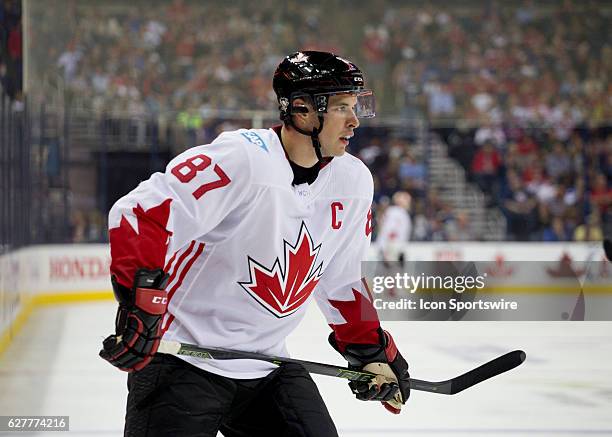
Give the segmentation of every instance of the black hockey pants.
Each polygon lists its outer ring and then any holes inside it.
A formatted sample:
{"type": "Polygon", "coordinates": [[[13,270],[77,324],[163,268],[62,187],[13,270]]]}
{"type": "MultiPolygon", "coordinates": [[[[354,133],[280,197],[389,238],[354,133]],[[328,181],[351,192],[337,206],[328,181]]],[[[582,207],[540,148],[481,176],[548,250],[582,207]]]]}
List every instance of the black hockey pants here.
{"type": "Polygon", "coordinates": [[[136,437],[215,437],[218,430],[226,437],[337,437],[336,429],[314,382],[308,373],[299,365],[283,365],[264,378],[243,380],[227,378],[204,371],[171,355],[157,354],[149,365],[140,371],[129,374],[125,436],[136,437]]]}

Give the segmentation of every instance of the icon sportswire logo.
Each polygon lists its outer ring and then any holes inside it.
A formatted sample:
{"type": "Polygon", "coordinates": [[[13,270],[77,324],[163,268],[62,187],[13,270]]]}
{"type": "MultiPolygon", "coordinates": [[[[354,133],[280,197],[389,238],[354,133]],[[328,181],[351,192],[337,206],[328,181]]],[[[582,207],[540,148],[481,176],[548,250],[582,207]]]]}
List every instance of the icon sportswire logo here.
{"type": "Polygon", "coordinates": [[[302,223],[296,243],[293,245],[284,240],[284,257],[282,261],[277,258],[270,269],[248,257],[250,277],[249,281],[239,283],[246,292],[265,308],[277,317],[281,318],[294,313],[308,298],[315,288],[321,278],[323,261],[317,265],[317,258],[321,245],[315,246],[305,224],[302,223]]]}

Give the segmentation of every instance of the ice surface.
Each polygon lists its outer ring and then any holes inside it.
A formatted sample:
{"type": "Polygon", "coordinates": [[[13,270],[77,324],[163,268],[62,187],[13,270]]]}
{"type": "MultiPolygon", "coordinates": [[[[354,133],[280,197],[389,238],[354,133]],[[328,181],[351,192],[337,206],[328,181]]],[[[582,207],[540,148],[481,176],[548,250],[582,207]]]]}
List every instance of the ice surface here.
{"type": "MultiPolygon", "coordinates": [[[[412,376],[420,379],[439,380],[455,376],[510,350],[523,349],[527,354],[527,361],[518,368],[454,396],[447,396],[415,391],[399,416],[390,415],[379,404],[355,401],[344,380],[321,376],[315,378],[342,437],[417,436],[454,436],[471,435],[494,436],[551,436],[612,435],[612,322],[388,322],[383,325],[392,332],[399,348],[410,364],[412,376]]],[[[112,302],[52,306],[37,310],[0,359],[0,415],[70,415],[70,436],[118,436],[122,434],[126,391],[125,374],[114,369],[97,356],[101,341],[112,330],[116,305],[112,302]]],[[[344,364],[341,358],[327,344],[328,327],[316,307],[312,304],[303,323],[289,339],[288,344],[293,357],[317,361],[344,364]]],[[[20,436],[49,434],[19,433],[20,436]]]]}

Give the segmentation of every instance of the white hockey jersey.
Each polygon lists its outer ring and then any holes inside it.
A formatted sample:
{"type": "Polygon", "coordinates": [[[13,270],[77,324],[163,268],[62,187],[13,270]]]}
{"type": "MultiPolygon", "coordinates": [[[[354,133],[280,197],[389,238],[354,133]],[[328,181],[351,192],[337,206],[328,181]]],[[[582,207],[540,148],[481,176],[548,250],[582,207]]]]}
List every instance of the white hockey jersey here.
{"type": "MultiPolygon", "coordinates": [[[[361,275],[361,264],[370,242],[373,186],[371,173],[362,162],[348,153],[335,158],[321,169],[315,183],[292,186],[293,173],[276,131],[272,129],[241,130],[222,134],[210,144],[191,148],[173,159],[164,173],[156,173],[115,204],[109,214],[112,273],[122,285],[131,286],[137,268],[162,268],[171,275],[167,289],[169,305],[163,324],[163,339],[283,356],[287,356],[285,339],[303,317],[308,303],[314,296],[340,343],[378,343],[378,322],[361,275]]],[[[180,357],[205,370],[233,378],[256,378],[266,376],[275,366],[265,362],[250,360],[201,360],[190,357],[180,357]]]]}
{"type": "Polygon", "coordinates": [[[407,210],[401,206],[391,205],[385,210],[379,230],[376,242],[378,246],[382,251],[385,260],[392,261],[397,261],[399,255],[404,249],[405,243],[409,241],[412,230],[412,220],[407,210]]]}

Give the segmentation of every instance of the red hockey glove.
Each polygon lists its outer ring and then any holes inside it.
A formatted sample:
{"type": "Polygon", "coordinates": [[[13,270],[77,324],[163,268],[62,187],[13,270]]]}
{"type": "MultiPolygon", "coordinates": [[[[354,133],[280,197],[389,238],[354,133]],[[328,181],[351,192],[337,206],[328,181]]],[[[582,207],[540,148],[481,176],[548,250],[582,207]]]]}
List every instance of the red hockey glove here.
{"type": "Polygon", "coordinates": [[[387,332],[380,329],[380,345],[362,344],[348,344],[342,351],[335,339],[334,333],[329,334],[329,343],[347,360],[351,369],[371,372],[379,376],[369,382],[359,381],[350,381],[349,386],[359,400],[369,400],[380,401],[387,410],[395,414],[399,414],[402,406],[410,396],[410,383],[407,363],[397,349],[391,335],[387,332]]]}
{"type": "Polygon", "coordinates": [[[151,271],[145,269],[141,269],[136,272],[133,288],[129,289],[118,283],[115,277],[111,278],[115,296],[119,303],[116,319],[116,333],[109,336],[103,341],[103,348],[98,355],[120,369],[128,372],[140,370],[148,364],[157,350],[161,336],[161,322],[167,308],[167,296],[164,290],[168,276],[160,269],[151,271]]]}

